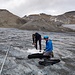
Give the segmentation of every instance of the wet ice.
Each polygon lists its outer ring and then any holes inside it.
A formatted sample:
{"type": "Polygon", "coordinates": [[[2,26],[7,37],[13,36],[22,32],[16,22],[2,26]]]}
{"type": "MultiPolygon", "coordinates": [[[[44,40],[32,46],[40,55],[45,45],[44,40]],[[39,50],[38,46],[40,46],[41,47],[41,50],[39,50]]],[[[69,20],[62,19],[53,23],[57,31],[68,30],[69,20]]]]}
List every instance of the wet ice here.
{"type": "MultiPolygon", "coordinates": [[[[51,32],[46,32],[38,31],[42,36],[43,37],[44,35],[48,35],[50,39],[54,40],[53,41],[54,51],[54,55],[56,58],[60,58],[61,60],[61,62],[52,66],[52,65],[44,67],[45,66],[40,66],[38,63],[38,61],[41,59],[33,59],[29,60],[27,57],[28,53],[27,52],[28,49],[33,49],[34,47],[32,45],[32,35],[34,32],[38,32],[36,31],[32,31],[22,30],[11,28],[13,29],[9,28],[0,28],[0,68],[1,68],[3,61],[4,58],[7,51],[10,47],[10,50],[7,57],[5,64],[3,68],[2,75],[7,75],[5,74],[12,75],[38,75],[40,72],[41,70],[42,74],[46,74],[45,73],[48,75],[75,75],[75,64],[74,66],[75,62],[75,33],[71,32],[73,33],[69,32],[65,33],[51,32]]],[[[45,41],[42,41],[42,47],[44,50],[45,45],[45,41]]]]}

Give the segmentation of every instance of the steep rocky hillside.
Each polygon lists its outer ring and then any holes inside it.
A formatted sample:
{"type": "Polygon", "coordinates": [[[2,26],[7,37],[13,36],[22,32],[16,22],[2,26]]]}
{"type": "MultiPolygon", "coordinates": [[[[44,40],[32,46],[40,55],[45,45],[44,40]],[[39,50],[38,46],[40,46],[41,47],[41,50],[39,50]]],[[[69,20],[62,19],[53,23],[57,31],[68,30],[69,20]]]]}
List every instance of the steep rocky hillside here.
{"type": "Polygon", "coordinates": [[[21,26],[23,24],[27,22],[23,19],[11,13],[7,10],[3,9],[0,9],[0,27],[15,27],[13,28],[17,27],[17,28],[21,26]]]}
{"type": "Polygon", "coordinates": [[[32,30],[37,30],[50,31],[73,31],[71,29],[63,27],[62,24],[66,24],[64,23],[67,22],[65,17],[62,16],[64,15],[58,16],[53,16],[45,14],[41,13],[43,14],[35,14],[27,16],[24,16],[23,19],[24,19],[28,22],[26,23],[22,26],[19,28],[23,29],[32,30]],[[62,21],[62,19],[63,19],[63,20],[62,21]]]}
{"type": "Polygon", "coordinates": [[[13,14],[7,10],[5,9],[0,9],[0,27],[9,28],[17,28],[29,30],[33,30],[48,31],[58,31],[56,32],[61,31],[74,31],[72,29],[66,28],[61,25],[64,24],[75,24],[75,12],[74,11],[70,12],[67,12],[61,15],[55,16],[48,15],[43,13],[39,14],[34,14],[27,16],[26,15],[22,18],[19,17],[13,14]]]}
{"type": "Polygon", "coordinates": [[[75,24],[75,11],[69,11],[71,12],[67,12],[61,15],[56,16],[52,16],[50,19],[52,20],[61,22],[65,24],[75,24]]]}
{"type": "Polygon", "coordinates": [[[35,15],[35,14],[27,16],[29,17],[25,16],[22,18],[32,20],[37,19],[41,19],[39,18],[44,19],[47,21],[50,21],[57,22],[57,21],[62,23],[65,24],[75,24],[75,11],[69,11],[71,12],[67,12],[61,15],[55,16],[47,15],[42,13],[42,14],[35,15]]]}

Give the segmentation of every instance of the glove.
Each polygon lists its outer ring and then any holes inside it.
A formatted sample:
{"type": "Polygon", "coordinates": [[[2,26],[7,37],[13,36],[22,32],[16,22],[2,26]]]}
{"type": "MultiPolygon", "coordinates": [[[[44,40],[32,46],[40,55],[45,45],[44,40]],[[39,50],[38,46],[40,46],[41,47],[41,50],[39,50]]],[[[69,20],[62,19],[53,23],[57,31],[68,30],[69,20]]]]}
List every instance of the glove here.
{"type": "Polygon", "coordinates": [[[46,51],[46,49],[43,50],[46,51]]]}
{"type": "Polygon", "coordinates": [[[32,45],[36,45],[36,43],[32,43],[32,45]]]}

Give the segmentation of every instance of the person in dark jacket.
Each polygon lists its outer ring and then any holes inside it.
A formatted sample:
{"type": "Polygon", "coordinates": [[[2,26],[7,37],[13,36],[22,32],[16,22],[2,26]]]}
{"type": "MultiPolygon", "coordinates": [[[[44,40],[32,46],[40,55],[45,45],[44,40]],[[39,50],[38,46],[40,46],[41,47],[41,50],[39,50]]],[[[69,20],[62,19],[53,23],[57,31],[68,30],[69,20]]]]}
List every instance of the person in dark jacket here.
{"type": "Polygon", "coordinates": [[[34,46],[35,44],[35,48],[38,49],[37,47],[37,43],[39,40],[39,48],[41,52],[41,35],[38,33],[34,33],[36,34],[32,34],[33,44],[34,46]]]}
{"type": "Polygon", "coordinates": [[[48,36],[44,36],[44,40],[46,41],[46,46],[44,54],[45,55],[52,57],[54,57],[53,52],[53,47],[52,40],[50,40],[48,36]]]}

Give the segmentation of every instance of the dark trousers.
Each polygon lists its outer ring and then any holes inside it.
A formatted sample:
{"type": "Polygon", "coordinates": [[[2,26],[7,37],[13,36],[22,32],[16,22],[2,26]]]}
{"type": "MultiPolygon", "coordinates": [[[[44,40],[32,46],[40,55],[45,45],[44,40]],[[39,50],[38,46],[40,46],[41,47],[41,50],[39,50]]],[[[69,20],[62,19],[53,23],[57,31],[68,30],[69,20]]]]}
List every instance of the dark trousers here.
{"type": "Polygon", "coordinates": [[[42,39],[38,40],[34,43],[36,43],[35,48],[38,49],[37,46],[37,42],[39,42],[39,48],[41,51],[41,40],[42,39]]]}

